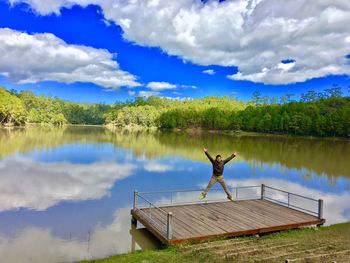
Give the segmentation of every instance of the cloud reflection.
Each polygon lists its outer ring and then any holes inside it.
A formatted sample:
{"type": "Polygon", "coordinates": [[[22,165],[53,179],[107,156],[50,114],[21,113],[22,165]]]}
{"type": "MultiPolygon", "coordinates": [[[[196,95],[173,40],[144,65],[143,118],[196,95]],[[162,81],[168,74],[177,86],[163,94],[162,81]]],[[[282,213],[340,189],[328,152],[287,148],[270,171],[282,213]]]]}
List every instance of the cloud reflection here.
{"type": "Polygon", "coordinates": [[[44,210],[62,201],[75,201],[91,199],[98,199],[108,194],[108,192],[113,186],[116,180],[120,180],[131,175],[135,169],[134,165],[128,164],[120,164],[110,161],[102,161],[86,164],[74,164],[67,162],[54,162],[48,163],[36,161],[28,158],[18,157],[12,157],[0,161],[0,211],[22,208],[28,208],[36,210],[44,210]]]}
{"type": "MultiPolygon", "coordinates": [[[[132,246],[133,236],[130,235],[130,208],[126,207],[117,210],[114,214],[114,218],[111,224],[104,226],[97,226],[84,241],[74,240],[67,240],[54,236],[49,229],[35,228],[28,228],[21,233],[15,238],[10,238],[0,235],[0,254],[2,259],[6,259],[6,263],[20,263],[33,262],[37,263],[58,262],[74,262],[79,260],[97,258],[130,251],[132,246]]],[[[149,249],[154,248],[157,244],[154,239],[148,239],[146,244],[142,244],[143,248],[149,249]]],[[[134,248],[141,249],[140,244],[136,243],[134,248]]]]}
{"type": "Polygon", "coordinates": [[[149,161],[144,164],[144,169],[149,172],[154,172],[159,173],[166,172],[174,170],[174,167],[170,165],[166,164],[164,164],[157,162],[153,161],[149,161]]]}

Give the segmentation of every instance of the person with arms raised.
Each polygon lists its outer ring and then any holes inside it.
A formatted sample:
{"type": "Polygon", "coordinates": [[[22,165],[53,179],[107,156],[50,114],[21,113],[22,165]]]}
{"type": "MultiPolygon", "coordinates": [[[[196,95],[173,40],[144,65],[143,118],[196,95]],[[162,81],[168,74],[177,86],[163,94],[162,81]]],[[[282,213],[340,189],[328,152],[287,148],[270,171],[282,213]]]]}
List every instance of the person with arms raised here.
{"type": "Polygon", "coordinates": [[[214,160],[208,152],[207,148],[204,148],[204,152],[210,161],[211,161],[213,169],[213,174],[206,188],[202,193],[199,198],[201,200],[205,199],[206,196],[212,186],[217,182],[219,182],[227,195],[227,197],[230,201],[234,201],[234,200],[227,186],[223,177],[224,167],[224,165],[238,155],[235,151],[231,156],[223,160],[222,159],[221,155],[216,155],[216,157],[214,160]]]}

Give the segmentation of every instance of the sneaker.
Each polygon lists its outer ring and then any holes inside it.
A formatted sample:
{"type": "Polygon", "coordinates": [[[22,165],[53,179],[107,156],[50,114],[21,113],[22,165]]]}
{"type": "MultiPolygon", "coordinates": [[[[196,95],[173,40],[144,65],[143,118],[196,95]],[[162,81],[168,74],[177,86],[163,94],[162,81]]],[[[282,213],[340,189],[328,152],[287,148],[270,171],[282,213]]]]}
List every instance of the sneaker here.
{"type": "Polygon", "coordinates": [[[201,200],[205,199],[206,195],[204,195],[203,193],[199,196],[199,200],[201,200]]]}
{"type": "Polygon", "coordinates": [[[227,196],[227,200],[228,199],[233,202],[234,202],[234,198],[231,196],[227,196]]]}

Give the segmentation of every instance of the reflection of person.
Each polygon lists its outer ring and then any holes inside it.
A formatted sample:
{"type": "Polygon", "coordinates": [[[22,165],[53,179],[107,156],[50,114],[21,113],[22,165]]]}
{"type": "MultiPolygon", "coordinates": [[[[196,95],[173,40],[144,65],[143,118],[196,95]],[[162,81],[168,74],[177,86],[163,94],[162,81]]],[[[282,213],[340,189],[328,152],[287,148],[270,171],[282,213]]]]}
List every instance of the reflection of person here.
{"type": "Polygon", "coordinates": [[[238,154],[235,152],[225,160],[222,160],[221,155],[217,155],[215,159],[215,160],[211,157],[206,148],[204,148],[204,151],[206,155],[211,162],[213,167],[213,174],[206,188],[200,196],[198,199],[203,200],[206,196],[211,187],[217,182],[219,182],[223,188],[229,200],[234,201],[234,200],[228,189],[223,177],[224,165],[232,159],[238,154]]]}

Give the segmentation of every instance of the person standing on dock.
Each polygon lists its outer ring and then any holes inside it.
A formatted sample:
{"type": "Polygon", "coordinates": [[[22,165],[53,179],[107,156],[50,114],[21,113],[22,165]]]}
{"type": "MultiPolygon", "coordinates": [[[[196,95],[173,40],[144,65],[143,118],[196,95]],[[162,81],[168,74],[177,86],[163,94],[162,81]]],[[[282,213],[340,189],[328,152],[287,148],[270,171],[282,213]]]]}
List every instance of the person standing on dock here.
{"type": "Polygon", "coordinates": [[[199,197],[200,201],[201,200],[205,199],[206,196],[212,186],[217,182],[219,182],[227,195],[227,197],[230,201],[234,201],[234,200],[231,194],[228,189],[223,177],[224,165],[238,155],[235,151],[231,156],[230,156],[226,159],[222,160],[222,159],[221,155],[217,155],[215,159],[215,160],[212,158],[208,152],[207,148],[203,148],[206,155],[211,162],[213,167],[213,174],[206,188],[203,192],[199,197]]]}

